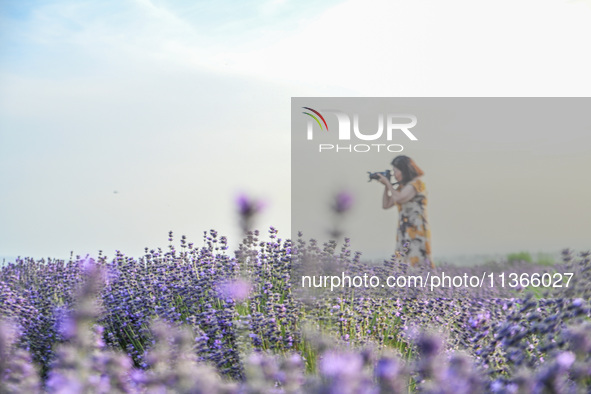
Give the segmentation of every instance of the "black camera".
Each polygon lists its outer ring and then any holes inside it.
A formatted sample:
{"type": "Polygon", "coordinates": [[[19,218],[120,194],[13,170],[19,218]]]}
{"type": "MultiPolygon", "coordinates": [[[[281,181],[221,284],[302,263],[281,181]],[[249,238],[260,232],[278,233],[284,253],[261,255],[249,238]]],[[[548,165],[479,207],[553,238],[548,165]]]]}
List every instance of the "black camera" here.
{"type": "Polygon", "coordinates": [[[369,178],[368,182],[374,179],[377,180],[379,179],[378,174],[381,174],[391,182],[392,173],[389,169],[382,172],[373,172],[373,173],[368,171],[369,177],[369,178]]]}

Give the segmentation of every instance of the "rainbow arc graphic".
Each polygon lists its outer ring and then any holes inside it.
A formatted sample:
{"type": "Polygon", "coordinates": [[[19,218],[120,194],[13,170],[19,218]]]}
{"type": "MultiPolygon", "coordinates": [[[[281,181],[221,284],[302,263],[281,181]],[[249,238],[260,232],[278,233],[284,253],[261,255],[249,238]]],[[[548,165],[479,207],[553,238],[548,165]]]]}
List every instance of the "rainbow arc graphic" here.
{"type": "Polygon", "coordinates": [[[325,126],[327,131],[328,131],[328,127],[326,122],[323,116],[317,111],[311,108],[307,107],[301,107],[312,112],[315,114],[315,115],[314,115],[308,112],[303,112],[303,114],[305,114],[313,118],[319,125],[322,131],[324,128],[320,122],[320,120],[315,116],[316,114],[321,119],[325,126]]]}

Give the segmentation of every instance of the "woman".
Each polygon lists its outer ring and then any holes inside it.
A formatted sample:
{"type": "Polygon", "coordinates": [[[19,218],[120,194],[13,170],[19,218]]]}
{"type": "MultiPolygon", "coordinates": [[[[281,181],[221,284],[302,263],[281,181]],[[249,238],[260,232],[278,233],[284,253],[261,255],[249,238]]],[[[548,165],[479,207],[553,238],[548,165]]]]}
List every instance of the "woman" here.
{"type": "Polygon", "coordinates": [[[427,194],[425,184],[420,178],[424,173],[409,156],[399,155],[392,161],[393,173],[396,180],[397,189],[393,186],[387,178],[380,174],[378,176],[381,183],[385,185],[383,197],[383,208],[388,209],[395,205],[399,208],[399,224],[397,232],[397,241],[396,250],[404,253],[406,243],[407,251],[403,258],[414,266],[418,264],[427,264],[435,268],[431,257],[430,238],[430,232],[427,219],[427,194]]]}

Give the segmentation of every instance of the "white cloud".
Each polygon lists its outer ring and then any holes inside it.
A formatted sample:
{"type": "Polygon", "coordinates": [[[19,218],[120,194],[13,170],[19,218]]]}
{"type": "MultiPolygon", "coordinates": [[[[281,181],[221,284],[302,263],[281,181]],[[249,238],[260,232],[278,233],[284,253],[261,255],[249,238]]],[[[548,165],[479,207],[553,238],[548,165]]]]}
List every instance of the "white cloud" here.
{"type": "Polygon", "coordinates": [[[584,48],[587,37],[591,36],[591,28],[588,22],[591,11],[584,3],[566,3],[562,0],[530,1],[517,2],[504,0],[485,4],[462,0],[440,2],[422,1],[373,1],[351,0],[330,9],[314,18],[287,38],[249,52],[233,51],[233,61],[236,71],[294,83],[307,83],[313,86],[346,86],[365,96],[475,95],[479,96],[530,95],[586,95],[591,87],[591,80],[581,78],[591,66],[591,56],[584,48]]]}

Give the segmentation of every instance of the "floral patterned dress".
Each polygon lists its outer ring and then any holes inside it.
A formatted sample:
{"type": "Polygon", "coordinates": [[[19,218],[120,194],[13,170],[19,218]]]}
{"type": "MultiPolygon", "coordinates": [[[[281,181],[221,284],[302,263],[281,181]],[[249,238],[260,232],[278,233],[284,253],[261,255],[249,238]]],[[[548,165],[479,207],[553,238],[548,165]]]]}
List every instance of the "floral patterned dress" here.
{"type": "Polygon", "coordinates": [[[401,204],[397,203],[399,215],[399,222],[397,234],[397,240],[396,251],[404,254],[404,260],[414,266],[418,264],[428,264],[434,269],[434,265],[431,256],[431,237],[427,217],[427,191],[424,183],[421,179],[417,178],[408,184],[413,186],[417,193],[410,201],[401,204]]]}

